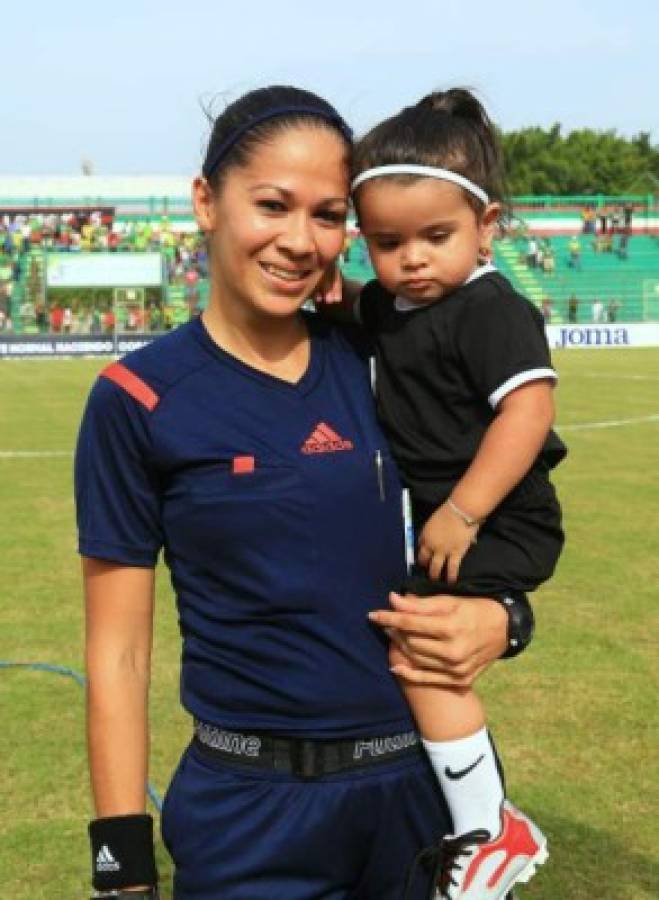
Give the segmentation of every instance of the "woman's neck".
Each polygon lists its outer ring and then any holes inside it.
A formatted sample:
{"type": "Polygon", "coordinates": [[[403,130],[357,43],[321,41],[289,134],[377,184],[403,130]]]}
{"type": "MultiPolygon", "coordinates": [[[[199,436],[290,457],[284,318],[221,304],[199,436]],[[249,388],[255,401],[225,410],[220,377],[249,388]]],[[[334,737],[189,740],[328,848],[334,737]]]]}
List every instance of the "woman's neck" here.
{"type": "Polygon", "coordinates": [[[243,310],[237,315],[226,309],[219,303],[212,301],[202,315],[203,322],[210,336],[222,349],[253,368],[295,384],[304,375],[309,363],[310,345],[308,332],[302,317],[298,315],[282,318],[246,314],[243,310]]]}

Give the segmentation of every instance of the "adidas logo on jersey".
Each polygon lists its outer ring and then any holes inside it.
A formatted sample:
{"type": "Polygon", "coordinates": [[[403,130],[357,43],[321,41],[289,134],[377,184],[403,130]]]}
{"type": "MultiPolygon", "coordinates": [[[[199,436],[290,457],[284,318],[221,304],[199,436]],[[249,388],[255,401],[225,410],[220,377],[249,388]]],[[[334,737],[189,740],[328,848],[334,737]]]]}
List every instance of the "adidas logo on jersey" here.
{"type": "Polygon", "coordinates": [[[96,859],[96,868],[98,872],[115,872],[121,869],[120,863],[116,861],[107,845],[105,843],[100,849],[96,859]]]}
{"type": "Polygon", "coordinates": [[[306,454],[323,453],[330,453],[345,450],[353,450],[354,446],[351,441],[342,438],[324,422],[319,422],[302,446],[301,451],[306,454]]]}

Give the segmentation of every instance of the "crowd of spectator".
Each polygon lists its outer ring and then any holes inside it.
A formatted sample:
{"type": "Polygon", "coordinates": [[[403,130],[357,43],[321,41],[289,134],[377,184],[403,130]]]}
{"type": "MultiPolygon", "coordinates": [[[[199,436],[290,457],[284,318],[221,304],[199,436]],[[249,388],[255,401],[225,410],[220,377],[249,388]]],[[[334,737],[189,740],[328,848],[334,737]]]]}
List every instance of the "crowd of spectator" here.
{"type": "Polygon", "coordinates": [[[167,301],[168,288],[179,285],[191,314],[198,311],[200,296],[199,283],[208,276],[208,258],[204,238],[198,231],[178,231],[165,216],[158,221],[131,221],[113,222],[112,210],[50,212],[29,215],[0,213],[0,330],[13,330],[12,314],[20,317],[21,325],[35,331],[53,331],[57,333],[104,333],[114,330],[116,323],[111,302],[96,302],[87,295],[61,304],[54,300],[46,305],[43,269],[33,251],[62,252],[160,252],[164,259],[166,283],[165,297],[128,307],[122,326],[125,330],[161,330],[171,327],[175,317],[167,301]],[[11,302],[18,283],[24,285],[19,309],[11,302]]]}
{"type": "MultiPolygon", "coordinates": [[[[40,302],[35,304],[30,300],[26,300],[21,303],[19,314],[22,322],[34,325],[29,331],[39,333],[51,333],[57,335],[83,334],[92,335],[112,335],[117,327],[122,332],[157,332],[171,329],[176,323],[174,312],[170,304],[151,301],[145,303],[137,302],[122,307],[118,316],[111,301],[94,304],[80,300],[67,304],[56,302],[47,305],[40,302]]],[[[13,325],[10,315],[0,305],[0,331],[13,331],[13,325]]],[[[194,307],[193,314],[199,311],[194,307]]]]}
{"type": "MultiPolygon", "coordinates": [[[[520,259],[529,268],[552,277],[556,271],[556,253],[550,237],[540,238],[532,235],[527,238],[524,251],[520,253],[520,259]]],[[[616,255],[620,260],[624,261],[628,260],[630,236],[626,231],[615,232],[597,233],[591,243],[592,253],[610,253],[616,255]]],[[[580,272],[583,267],[583,242],[578,235],[573,235],[567,245],[567,253],[564,263],[567,267],[580,272]]]]}
{"type": "Polygon", "coordinates": [[[618,205],[596,208],[594,204],[583,208],[581,214],[583,233],[589,235],[598,235],[631,234],[634,210],[632,202],[618,205]]]}
{"type": "Polygon", "coordinates": [[[553,274],[555,270],[555,255],[550,238],[539,239],[531,235],[528,239],[524,258],[527,265],[530,268],[539,270],[549,275],[553,274]]]}
{"type": "MultiPolygon", "coordinates": [[[[608,218],[597,223],[597,230],[584,228],[585,233],[594,237],[586,242],[582,235],[573,235],[558,251],[561,266],[580,272],[584,268],[583,245],[589,243],[593,253],[612,253],[622,260],[627,260],[630,237],[630,217],[621,211],[619,216],[614,216],[612,222],[608,218]]],[[[557,301],[546,295],[540,302],[539,307],[546,325],[565,316],[569,324],[592,322],[596,324],[612,324],[618,321],[623,310],[623,302],[615,297],[604,300],[590,297],[587,304],[573,293],[566,301],[557,301]]],[[[520,263],[542,275],[551,276],[556,274],[556,264],[557,250],[550,237],[541,237],[528,234],[516,237],[520,263]]]]}
{"type": "Polygon", "coordinates": [[[126,251],[161,251],[172,266],[172,274],[177,264],[185,264],[193,260],[203,267],[207,260],[201,235],[197,231],[178,232],[166,216],[157,221],[130,221],[114,222],[111,211],[96,210],[79,212],[43,213],[31,215],[0,213],[0,252],[9,257],[16,257],[38,247],[50,251],[80,251],[84,252],[101,251],[117,252],[126,251]]]}
{"type": "MultiPolygon", "coordinates": [[[[0,214],[0,331],[12,331],[15,325],[11,315],[20,318],[20,330],[56,334],[110,334],[117,330],[132,332],[167,330],[182,320],[168,301],[169,287],[179,286],[179,295],[184,298],[186,316],[200,312],[200,282],[208,276],[208,258],[204,238],[198,231],[178,231],[165,216],[158,221],[114,221],[111,209],[92,211],[63,211],[28,215],[0,214]],[[82,293],[59,302],[55,291],[46,304],[44,276],[36,250],[56,252],[160,252],[164,258],[167,287],[163,295],[158,291],[132,303],[129,298],[118,309],[110,296],[101,297],[82,293]],[[19,281],[23,286],[20,304],[12,303],[12,295],[19,281]]],[[[583,210],[583,234],[593,235],[592,250],[597,253],[614,253],[626,260],[631,229],[632,208],[601,212],[589,207],[583,210]]],[[[529,234],[521,258],[529,268],[551,277],[556,272],[556,252],[550,237],[540,238],[529,234]]],[[[593,322],[616,322],[622,305],[618,300],[603,301],[591,301],[590,317],[593,322]]],[[[354,262],[361,266],[368,264],[364,241],[352,238],[346,240],[342,256],[343,265],[354,262]]],[[[576,235],[569,240],[565,264],[576,270],[582,269],[582,240],[576,235]]],[[[573,295],[567,302],[568,322],[579,321],[579,300],[573,295]]],[[[551,322],[553,313],[552,301],[547,298],[540,305],[545,322],[551,322]]]]}
{"type": "MultiPolygon", "coordinates": [[[[596,297],[590,303],[590,321],[596,324],[616,324],[624,304],[617,298],[610,298],[606,302],[596,297]]],[[[567,302],[567,323],[574,324],[589,320],[587,311],[584,317],[579,313],[584,304],[573,292],[567,302]]],[[[540,305],[541,313],[546,324],[551,324],[554,313],[554,301],[548,297],[544,297],[540,305]]]]}

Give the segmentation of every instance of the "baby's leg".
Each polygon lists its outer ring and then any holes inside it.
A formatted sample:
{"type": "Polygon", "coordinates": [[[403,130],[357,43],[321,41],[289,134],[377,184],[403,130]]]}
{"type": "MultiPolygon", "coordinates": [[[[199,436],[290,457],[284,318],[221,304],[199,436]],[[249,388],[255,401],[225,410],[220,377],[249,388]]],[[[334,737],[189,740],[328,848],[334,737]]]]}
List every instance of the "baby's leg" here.
{"type": "MultiPolygon", "coordinates": [[[[504,795],[495,754],[485,723],[484,709],[478,695],[471,689],[412,685],[401,680],[401,685],[416,721],[432,766],[439,781],[453,820],[454,833],[460,835],[479,829],[486,829],[492,837],[498,835],[501,825],[501,805],[504,795]]],[[[392,664],[407,661],[400,652],[392,648],[391,655],[392,664]]]]}

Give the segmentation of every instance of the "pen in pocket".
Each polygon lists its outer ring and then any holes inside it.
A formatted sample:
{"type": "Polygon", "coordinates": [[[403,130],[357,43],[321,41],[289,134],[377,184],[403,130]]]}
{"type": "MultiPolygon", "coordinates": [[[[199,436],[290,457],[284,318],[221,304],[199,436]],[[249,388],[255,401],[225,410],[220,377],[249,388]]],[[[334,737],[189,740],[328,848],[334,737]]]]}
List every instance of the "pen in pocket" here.
{"type": "Polygon", "coordinates": [[[415,561],[415,545],[411,503],[409,489],[402,489],[402,509],[404,529],[405,557],[406,565],[408,574],[411,574],[415,561]]]}
{"type": "Polygon", "coordinates": [[[385,500],[385,489],[382,454],[380,450],[375,451],[375,461],[376,473],[380,498],[381,502],[385,500]]]}

